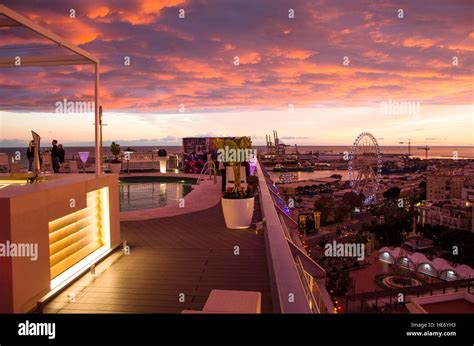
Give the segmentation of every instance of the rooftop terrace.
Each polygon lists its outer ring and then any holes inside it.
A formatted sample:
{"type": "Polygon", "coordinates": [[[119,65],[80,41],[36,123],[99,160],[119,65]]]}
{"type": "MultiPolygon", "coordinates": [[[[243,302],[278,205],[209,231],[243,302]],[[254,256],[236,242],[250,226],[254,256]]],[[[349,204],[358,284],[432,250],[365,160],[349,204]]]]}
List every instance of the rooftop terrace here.
{"type": "MultiPolygon", "coordinates": [[[[285,203],[274,189],[264,170],[258,165],[258,179],[259,189],[253,217],[254,225],[248,230],[232,230],[226,228],[220,202],[210,207],[183,215],[149,218],[145,220],[122,220],[121,225],[121,237],[130,247],[130,253],[116,251],[94,268],[94,274],[86,274],[54,297],[41,303],[41,311],[47,313],[178,313],[184,310],[201,310],[213,289],[262,292],[262,313],[332,313],[334,308],[325,286],[325,271],[308,256],[296,236],[295,221],[285,214],[285,203]]],[[[213,189],[212,184],[204,184],[205,188],[213,189]]]]}
{"type": "MultiPolygon", "coordinates": [[[[262,313],[268,313],[273,311],[263,232],[256,234],[255,230],[230,230],[225,227],[221,206],[217,206],[205,210],[185,215],[141,221],[126,221],[121,223],[122,238],[126,240],[131,247],[130,256],[120,252],[96,270],[96,277],[85,276],[48,303],[42,311],[49,313],[179,313],[184,309],[198,310],[202,309],[212,289],[222,289],[252,291],[262,292],[262,313]],[[181,303],[178,298],[182,292],[185,296],[185,302],[181,303]],[[239,255],[234,254],[234,246],[239,246],[239,255]],[[72,292],[75,298],[73,303],[69,296],[72,292]]],[[[261,217],[258,210],[253,217],[261,217]]]]}

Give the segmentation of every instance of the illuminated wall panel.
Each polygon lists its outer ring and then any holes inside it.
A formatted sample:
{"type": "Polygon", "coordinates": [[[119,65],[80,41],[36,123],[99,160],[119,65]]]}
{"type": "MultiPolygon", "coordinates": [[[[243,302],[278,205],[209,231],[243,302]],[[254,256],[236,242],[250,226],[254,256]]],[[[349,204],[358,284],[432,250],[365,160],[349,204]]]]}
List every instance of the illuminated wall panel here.
{"type": "Polygon", "coordinates": [[[87,192],[87,207],[75,212],[50,222],[49,227],[50,259],[51,275],[51,279],[56,277],[91,254],[105,245],[109,246],[107,239],[108,225],[109,212],[108,209],[108,188],[87,192]]]}

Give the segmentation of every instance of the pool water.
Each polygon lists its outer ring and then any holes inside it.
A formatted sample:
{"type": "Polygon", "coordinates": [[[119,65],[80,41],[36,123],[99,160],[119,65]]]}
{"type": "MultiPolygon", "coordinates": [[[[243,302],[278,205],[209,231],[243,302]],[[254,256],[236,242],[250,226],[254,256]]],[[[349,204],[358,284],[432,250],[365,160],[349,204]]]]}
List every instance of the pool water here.
{"type": "Polygon", "coordinates": [[[146,179],[126,178],[119,181],[119,191],[120,211],[130,211],[154,208],[162,207],[167,205],[178,204],[180,199],[192,191],[192,185],[196,183],[191,180],[167,179],[166,181],[148,178],[146,179]]]}

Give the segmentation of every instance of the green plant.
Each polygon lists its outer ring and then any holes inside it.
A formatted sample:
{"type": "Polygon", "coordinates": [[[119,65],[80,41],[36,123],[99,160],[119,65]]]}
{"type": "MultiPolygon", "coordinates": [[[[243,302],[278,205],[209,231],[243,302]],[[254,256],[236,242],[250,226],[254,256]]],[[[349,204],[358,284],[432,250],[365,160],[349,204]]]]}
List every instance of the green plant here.
{"type": "Polygon", "coordinates": [[[332,297],[341,297],[347,294],[352,287],[352,280],[347,270],[343,269],[338,269],[333,267],[332,271],[328,272],[327,287],[332,297]]]}
{"type": "Polygon", "coordinates": [[[167,155],[167,151],[164,149],[159,149],[158,152],[158,157],[166,157],[167,155]]]}
{"type": "Polygon", "coordinates": [[[251,148],[251,141],[249,137],[244,136],[239,138],[231,139],[225,139],[217,138],[213,140],[214,143],[220,153],[221,158],[225,156],[224,162],[228,163],[232,167],[234,175],[234,188],[226,191],[223,194],[223,198],[237,199],[253,197],[253,190],[251,189],[244,190],[241,185],[241,172],[242,162],[244,162],[248,155],[242,155],[239,153],[243,152],[247,153],[247,150],[251,148]],[[227,155],[227,154],[232,151],[232,155],[227,155]]]}
{"type": "Polygon", "coordinates": [[[110,147],[110,150],[114,158],[112,161],[112,163],[121,163],[120,158],[121,149],[119,144],[117,144],[114,142],[113,141],[110,147]]]}

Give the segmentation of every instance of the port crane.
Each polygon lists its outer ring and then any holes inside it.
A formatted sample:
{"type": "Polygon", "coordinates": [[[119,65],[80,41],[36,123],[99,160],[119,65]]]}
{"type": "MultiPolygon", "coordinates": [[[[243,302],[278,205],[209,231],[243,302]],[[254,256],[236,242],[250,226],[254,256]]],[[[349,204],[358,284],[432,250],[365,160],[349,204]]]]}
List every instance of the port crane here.
{"type": "Polygon", "coordinates": [[[425,160],[429,159],[428,158],[428,151],[432,148],[428,147],[428,145],[423,146],[425,147],[419,147],[416,149],[425,150],[425,160]]]}
{"type": "Polygon", "coordinates": [[[399,144],[407,144],[408,146],[408,157],[412,156],[411,155],[411,144],[413,143],[417,143],[421,144],[421,143],[425,144],[424,146],[415,148],[417,149],[426,151],[425,152],[425,158],[427,161],[428,157],[428,152],[431,148],[426,144],[426,140],[425,142],[413,142],[410,138],[405,141],[399,141],[399,144]]]}
{"type": "Polygon", "coordinates": [[[266,140],[268,153],[271,154],[279,156],[284,156],[286,153],[286,148],[290,146],[285,144],[279,139],[277,130],[273,130],[273,138],[274,142],[272,142],[272,140],[271,135],[266,135],[266,140]]]}
{"type": "Polygon", "coordinates": [[[411,155],[411,139],[408,139],[407,142],[401,141],[400,140],[399,144],[408,144],[408,157],[412,156],[411,155]]]}

